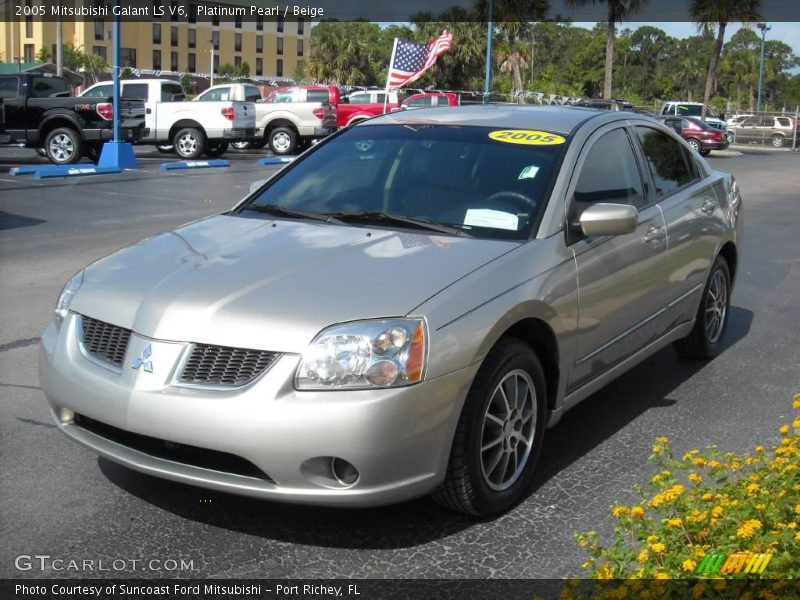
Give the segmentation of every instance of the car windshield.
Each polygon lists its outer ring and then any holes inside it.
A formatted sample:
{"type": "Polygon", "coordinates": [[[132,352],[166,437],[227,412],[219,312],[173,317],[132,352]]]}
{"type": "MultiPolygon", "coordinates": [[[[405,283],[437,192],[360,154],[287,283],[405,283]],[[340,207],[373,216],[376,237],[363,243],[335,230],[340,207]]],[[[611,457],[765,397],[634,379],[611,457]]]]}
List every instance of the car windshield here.
{"type": "Polygon", "coordinates": [[[439,230],[482,238],[527,240],[546,206],[550,188],[568,141],[566,137],[541,131],[410,123],[355,127],[322,144],[269,183],[235,211],[250,216],[266,213],[277,214],[276,207],[313,215],[335,217],[335,222],[366,226],[377,225],[395,228],[428,228],[439,224],[439,230]]]}

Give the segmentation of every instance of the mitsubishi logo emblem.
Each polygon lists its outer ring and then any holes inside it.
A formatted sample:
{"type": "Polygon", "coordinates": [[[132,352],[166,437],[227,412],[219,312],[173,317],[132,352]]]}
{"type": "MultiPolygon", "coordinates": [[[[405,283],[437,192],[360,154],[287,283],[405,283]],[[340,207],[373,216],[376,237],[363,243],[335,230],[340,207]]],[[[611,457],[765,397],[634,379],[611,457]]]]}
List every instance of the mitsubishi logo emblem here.
{"type": "Polygon", "coordinates": [[[138,358],[135,359],[131,365],[131,368],[135,370],[143,367],[144,371],[149,373],[153,373],[153,367],[151,359],[150,361],[151,351],[151,346],[149,343],[143,350],[138,358]]]}

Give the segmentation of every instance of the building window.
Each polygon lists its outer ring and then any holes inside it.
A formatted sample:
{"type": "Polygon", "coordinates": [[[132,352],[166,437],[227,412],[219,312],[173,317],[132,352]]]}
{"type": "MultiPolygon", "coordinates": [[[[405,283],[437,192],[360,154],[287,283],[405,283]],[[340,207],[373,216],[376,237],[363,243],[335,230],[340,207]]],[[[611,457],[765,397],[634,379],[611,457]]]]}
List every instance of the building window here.
{"type": "Polygon", "coordinates": [[[304,55],[304,40],[302,39],[298,39],[297,42],[297,54],[300,58],[304,55]]]}
{"type": "Polygon", "coordinates": [[[196,71],[196,57],[195,53],[188,53],[188,57],[187,70],[191,73],[195,73],[196,71]]]}
{"type": "Polygon", "coordinates": [[[24,44],[24,62],[29,63],[34,62],[35,54],[35,48],[34,44],[24,44]]]}
{"type": "Polygon", "coordinates": [[[277,59],[276,64],[276,76],[281,77],[283,76],[283,60],[281,59],[277,59]]]}
{"type": "Polygon", "coordinates": [[[188,47],[191,48],[195,48],[196,46],[196,30],[194,29],[188,29],[188,47]]]}
{"type": "Polygon", "coordinates": [[[303,35],[304,33],[304,22],[302,18],[298,19],[297,26],[297,31],[298,35],[303,35]]]}
{"type": "Polygon", "coordinates": [[[152,43],[156,45],[160,45],[162,41],[161,32],[161,23],[152,23],[152,43]]]}
{"type": "Polygon", "coordinates": [[[236,53],[237,52],[241,52],[242,50],[242,34],[240,33],[235,33],[234,48],[236,53]]]}
{"type": "Polygon", "coordinates": [[[284,50],[284,39],[281,37],[277,38],[276,52],[278,55],[282,55],[284,50]]]}
{"type": "Polygon", "coordinates": [[[104,46],[93,46],[93,47],[92,51],[94,55],[101,57],[103,60],[107,60],[107,48],[104,46]]]}
{"type": "Polygon", "coordinates": [[[264,20],[263,16],[257,16],[256,19],[256,30],[259,31],[263,31],[263,26],[264,20]]]}
{"type": "Polygon", "coordinates": [[[240,29],[242,28],[242,18],[240,15],[236,15],[238,16],[235,16],[235,28],[240,29]]]}
{"type": "Polygon", "coordinates": [[[262,76],[263,74],[263,59],[261,58],[256,58],[255,75],[258,76],[262,76]]]}
{"type": "Polygon", "coordinates": [[[235,56],[234,59],[234,67],[238,69],[239,68],[241,67],[242,63],[242,57],[240,56],[235,56]]]}
{"type": "Polygon", "coordinates": [[[178,9],[179,11],[177,2],[173,1],[171,2],[170,3],[170,17],[171,21],[178,21],[178,15],[179,17],[178,9]]]}
{"type": "Polygon", "coordinates": [[[190,3],[189,6],[188,22],[191,23],[196,23],[197,11],[197,5],[193,3],[190,3]]]}
{"type": "Polygon", "coordinates": [[[170,42],[172,47],[177,47],[179,43],[179,30],[178,26],[171,26],[170,38],[170,42]]]}
{"type": "Polygon", "coordinates": [[[278,16],[277,25],[277,32],[281,34],[284,30],[284,20],[283,16],[278,16]]]}
{"type": "Polygon", "coordinates": [[[220,58],[218,54],[215,54],[213,62],[213,67],[214,71],[218,71],[219,70],[220,62],[220,58]]]}
{"type": "Polygon", "coordinates": [[[120,48],[120,64],[124,67],[136,68],[137,64],[136,55],[136,48],[120,48]]]}
{"type": "Polygon", "coordinates": [[[152,69],[160,71],[162,67],[161,60],[161,50],[153,50],[152,61],[152,69]]]}
{"type": "Polygon", "coordinates": [[[263,53],[263,35],[257,35],[256,38],[256,52],[259,53],[263,53]]]}
{"type": "Polygon", "coordinates": [[[173,72],[178,72],[179,70],[178,57],[178,52],[172,51],[170,57],[170,70],[173,72]]]}
{"type": "Polygon", "coordinates": [[[215,50],[219,50],[220,44],[220,38],[219,31],[212,31],[212,43],[215,50]]]}
{"type": "Polygon", "coordinates": [[[94,19],[94,39],[97,40],[104,41],[105,37],[104,25],[104,21],[101,19],[94,19]]]}

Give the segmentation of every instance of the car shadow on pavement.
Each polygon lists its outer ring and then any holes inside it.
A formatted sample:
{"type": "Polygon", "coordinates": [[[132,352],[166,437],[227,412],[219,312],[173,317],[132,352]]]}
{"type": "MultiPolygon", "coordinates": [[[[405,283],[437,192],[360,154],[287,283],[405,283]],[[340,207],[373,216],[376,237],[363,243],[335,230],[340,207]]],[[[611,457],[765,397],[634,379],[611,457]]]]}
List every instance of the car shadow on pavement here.
{"type": "MultiPolygon", "coordinates": [[[[476,524],[476,519],[444,510],[427,497],[387,507],[353,509],[298,506],[266,501],[198,488],[145,475],[116,464],[100,457],[97,461],[103,474],[113,483],[141,500],[189,520],[264,538],[297,544],[350,549],[393,549],[413,547],[450,536],[476,524]]],[[[553,477],[629,424],[649,409],[674,405],[667,397],[669,393],[702,369],[706,362],[681,360],[671,348],[666,348],[581,403],[555,428],[549,432],[534,484],[534,492],[553,477]]],[[[753,319],[753,312],[731,306],[725,351],[747,335],[753,319]]],[[[524,500],[522,505],[512,510],[525,510],[524,500]]]]}
{"type": "Polygon", "coordinates": [[[46,220],[0,211],[0,230],[8,230],[12,229],[36,226],[47,222],[46,220]]]}

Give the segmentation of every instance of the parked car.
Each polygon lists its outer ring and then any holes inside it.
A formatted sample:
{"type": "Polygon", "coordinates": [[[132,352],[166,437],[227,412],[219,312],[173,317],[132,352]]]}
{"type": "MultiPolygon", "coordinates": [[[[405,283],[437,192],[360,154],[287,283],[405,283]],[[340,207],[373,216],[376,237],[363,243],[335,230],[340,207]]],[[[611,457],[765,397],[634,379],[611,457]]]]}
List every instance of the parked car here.
{"type": "Polygon", "coordinates": [[[743,121],[749,117],[754,116],[748,113],[748,114],[735,115],[731,117],[726,120],[727,128],[729,129],[737,126],[743,121]]]}
{"type": "MultiPolygon", "coordinates": [[[[668,115],[694,117],[701,117],[703,104],[704,103],[680,101],[669,101],[662,104],[661,115],[668,115]]],[[[725,130],[727,126],[726,122],[717,116],[710,106],[707,109],[705,122],[715,128],[725,130]]]]}
{"type": "Polygon", "coordinates": [[[443,505],[473,515],[489,515],[508,509],[529,493],[547,429],[584,398],[671,343],[688,358],[711,358],[722,352],[732,290],[739,264],[742,199],[733,176],[713,169],[668,128],[637,114],[550,107],[493,105],[411,110],[371,119],[318,143],[227,212],[163,233],[92,263],[69,280],[57,301],[54,318],[43,334],[40,352],[40,380],[59,430],[106,458],[144,473],[207,488],[279,501],[321,505],[368,506],[392,503],[430,493],[443,505]]]}
{"type": "MultiPolygon", "coordinates": [[[[67,80],[48,74],[22,74],[0,75],[0,145],[15,145],[40,150],[53,164],[70,164],[78,162],[85,155],[96,158],[103,143],[113,138],[112,118],[113,114],[113,104],[110,99],[89,98],[85,100],[71,96],[67,80]]],[[[122,137],[126,140],[135,141],[145,134],[145,113],[144,103],[138,100],[122,100],[120,107],[122,137]]]]}
{"type": "Polygon", "coordinates": [[[622,100],[592,99],[584,99],[573,104],[573,106],[580,107],[597,108],[595,109],[618,111],[636,112],[635,107],[629,102],[622,100]]]}
{"type": "Polygon", "coordinates": [[[776,148],[781,148],[787,145],[791,145],[798,125],[793,117],[783,116],[754,115],[746,118],[728,131],[728,139],[732,142],[752,142],[769,143],[776,148]]]}
{"type": "Polygon", "coordinates": [[[327,102],[334,105],[338,105],[341,100],[341,94],[339,89],[335,86],[295,86],[279,88],[273,91],[265,98],[265,102],[270,103],[287,103],[310,102],[327,102]]]}
{"type": "Polygon", "coordinates": [[[712,150],[721,150],[726,149],[729,145],[728,139],[723,131],[711,126],[697,118],[665,116],[660,116],[655,118],[662,122],[668,127],[672,128],[682,136],[690,147],[703,156],[707,156],[712,150]]]}
{"type": "MultiPolygon", "coordinates": [[[[304,99],[301,100],[299,91],[295,102],[283,102],[284,96],[279,97],[280,102],[262,100],[258,88],[252,85],[231,83],[212,87],[197,97],[195,101],[203,102],[208,99],[222,97],[234,100],[243,100],[249,98],[255,102],[256,115],[255,119],[256,133],[252,139],[239,141],[233,146],[240,149],[268,144],[273,153],[280,155],[292,154],[298,149],[303,149],[312,143],[336,131],[336,105],[329,102],[326,95],[302,94],[304,99]]],[[[271,95],[270,99],[276,98],[271,95]]]]}
{"type": "Polygon", "coordinates": [[[460,99],[457,94],[449,92],[426,92],[414,94],[403,100],[401,104],[402,109],[430,108],[435,107],[457,106],[460,105],[460,99]]]}
{"type": "Polygon", "coordinates": [[[365,90],[350,94],[346,101],[337,106],[338,123],[340,127],[350,126],[379,115],[405,109],[425,108],[445,106],[456,106],[460,104],[458,95],[448,92],[427,92],[414,94],[402,100],[397,91],[373,90],[365,90]]]}

